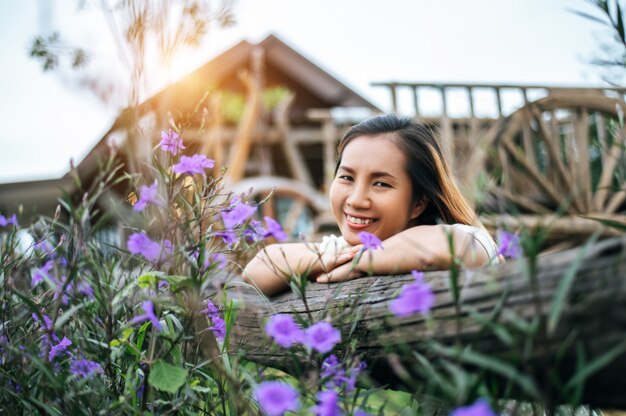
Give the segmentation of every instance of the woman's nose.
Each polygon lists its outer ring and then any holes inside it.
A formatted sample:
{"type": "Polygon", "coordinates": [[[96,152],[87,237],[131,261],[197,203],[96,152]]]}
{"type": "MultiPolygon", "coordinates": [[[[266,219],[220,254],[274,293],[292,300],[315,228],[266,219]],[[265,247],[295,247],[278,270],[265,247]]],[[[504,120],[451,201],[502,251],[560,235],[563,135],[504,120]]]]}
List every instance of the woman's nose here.
{"type": "Polygon", "coordinates": [[[347,205],[356,209],[365,209],[370,207],[371,201],[369,196],[368,189],[364,186],[358,185],[354,185],[351,189],[347,199],[347,205]]]}

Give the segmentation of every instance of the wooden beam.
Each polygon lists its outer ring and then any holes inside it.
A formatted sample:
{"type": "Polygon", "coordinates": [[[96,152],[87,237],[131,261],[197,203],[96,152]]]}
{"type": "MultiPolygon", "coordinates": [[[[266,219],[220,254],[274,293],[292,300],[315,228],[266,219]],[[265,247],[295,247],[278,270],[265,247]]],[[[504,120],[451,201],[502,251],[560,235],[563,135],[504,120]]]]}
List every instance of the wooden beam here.
{"type": "MultiPolygon", "coordinates": [[[[315,321],[333,316],[333,323],[345,334],[352,332],[358,353],[365,357],[373,370],[369,374],[381,383],[397,383],[398,379],[390,368],[388,351],[396,351],[400,357],[398,363],[409,370],[416,362],[412,349],[434,361],[438,355],[426,346],[428,340],[435,340],[445,345],[455,342],[464,348],[499,359],[524,372],[542,393],[546,394],[542,387],[548,383],[548,373],[565,383],[572,377],[579,363],[576,346],[584,349],[586,363],[599,357],[626,339],[626,285],[622,282],[626,272],[626,236],[597,243],[585,251],[579,248],[539,258],[534,288],[526,274],[527,266],[521,261],[460,273],[460,304],[456,306],[449,285],[448,272],[428,272],[423,280],[431,285],[436,295],[436,302],[429,322],[419,315],[400,319],[390,314],[388,307],[389,301],[395,298],[403,285],[415,281],[411,275],[367,277],[339,284],[309,284],[306,291],[306,304],[291,292],[266,300],[248,286],[232,282],[226,296],[239,300],[241,305],[233,337],[241,342],[230,342],[250,360],[295,373],[291,352],[273,344],[263,330],[265,319],[273,314],[312,315],[315,321]],[[515,361],[511,353],[513,346],[499,338],[472,318],[470,313],[497,314],[499,324],[504,324],[512,313],[528,324],[538,319],[545,323],[563,277],[573,262],[582,256],[583,260],[577,270],[558,324],[541,339],[536,339],[532,353],[522,362],[515,361]],[[359,313],[356,323],[345,317],[359,313]],[[564,340],[569,341],[570,349],[563,345],[564,340]]],[[[590,375],[582,392],[582,403],[605,408],[626,408],[626,377],[626,353],[622,353],[599,371],[590,375]]],[[[533,399],[523,392],[515,390],[514,394],[521,399],[533,399]]],[[[517,340],[521,349],[528,340],[526,335],[517,340]]],[[[563,397],[552,397],[553,403],[558,403],[563,397]]]]}

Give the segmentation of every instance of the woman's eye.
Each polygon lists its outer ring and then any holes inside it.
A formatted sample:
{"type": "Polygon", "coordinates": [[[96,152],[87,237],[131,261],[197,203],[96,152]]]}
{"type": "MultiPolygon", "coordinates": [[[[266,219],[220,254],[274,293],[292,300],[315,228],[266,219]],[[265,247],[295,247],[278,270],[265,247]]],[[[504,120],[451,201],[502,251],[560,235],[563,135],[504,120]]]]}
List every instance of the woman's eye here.
{"type": "Polygon", "coordinates": [[[339,178],[338,179],[349,181],[352,181],[352,177],[348,175],[341,175],[337,177],[339,178]]]}
{"type": "Polygon", "coordinates": [[[374,186],[379,187],[390,187],[390,185],[384,182],[381,182],[379,181],[374,183],[374,186]]]}

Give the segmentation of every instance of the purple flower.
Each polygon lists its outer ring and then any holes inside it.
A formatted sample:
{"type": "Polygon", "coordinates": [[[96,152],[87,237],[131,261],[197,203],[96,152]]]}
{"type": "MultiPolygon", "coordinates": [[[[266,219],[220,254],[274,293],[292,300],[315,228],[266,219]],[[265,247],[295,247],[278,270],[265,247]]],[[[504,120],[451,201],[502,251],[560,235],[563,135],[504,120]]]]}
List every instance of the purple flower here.
{"type": "Polygon", "coordinates": [[[336,344],[341,341],[341,333],[329,323],[324,321],[322,321],[313,325],[306,329],[303,344],[323,354],[332,350],[336,344]]]}
{"type": "Polygon", "coordinates": [[[503,230],[497,230],[498,249],[497,254],[514,259],[520,258],[523,253],[521,246],[520,241],[519,235],[514,234],[503,230]]]}
{"type": "Polygon", "coordinates": [[[426,284],[422,282],[423,273],[415,271],[411,272],[416,279],[415,283],[405,285],[402,287],[400,295],[389,303],[389,308],[392,313],[399,317],[406,317],[416,313],[427,314],[432,307],[435,301],[435,296],[430,285],[426,284]]]}
{"type": "Polygon", "coordinates": [[[281,226],[278,222],[271,218],[265,215],[264,219],[266,224],[266,231],[263,237],[266,238],[272,236],[280,242],[287,240],[287,234],[283,230],[281,226]]]}
{"type": "Polygon", "coordinates": [[[318,393],[317,398],[318,404],[311,409],[316,416],[336,416],[343,415],[339,406],[339,397],[337,392],[333,390],[326,390],[318,393]]]}
{"type": "Polygon", "coordinates": [[[265,331],[268,336],[272,337],[277,344],[285,348],[290,348],[295,343],[302,342],[304,334],[301,328],[296,323],[291,315],[282,314],[278,314],[270,317],[265,327],[265,331]]]}
{"type": "Polygon", "coordinates": [[[211,264],[217,264],[219,269],[224,269],[227,265],[227,258],[225,254],[221,253],[214,253],[210,255],[211,264]]]}
{"type": "Polygon", "coordinates": [[[77,286],[77,291],[89,299],[94,299],[94,291],[90,284],[86,281],[81,281],[77,286]]]}
{"type": "Polygon", "coordinates": [[[275,381],[266,381],[261,383],[254,389],[253,394],[264,414],[270,416],[282,416],[288,411],[296,411],[300,408],[299,394],[297,390],[287,383],[275,381]]]}
{"type": "Polygon", "coordinates": [[[52,260],[48,260],[42,267],[38,269],[32,274],[31,283],[31,287],[34,287],[46,278],[53,279],[49,272],[54,268],[54,263],[52,260]]]}
{"type": "Polygon", "coordinates": [[[160,251],[160,245],[156,242],[152,241],[146,234],[142,233],[132,233],[128,239],[127,244],[128,250],[133,254],[139,254],[146,258],[147,260],[151,261],[155,261],[159,257],[160,251]]]}
{"type": "Polygon", "coordinates": [[[205,156],[200,154],[196,154],[190,157],[186,156],[181,156],[179,162],[173,166],[173,172],[180,174],[186,173],[192,175],[199,174],[205,176],[204,170],[210,168],[214,168],[214,160],[209,159],[205,156]]]}
{"type": "Polygon", "coordinates": [[[66,348],[73,344],[72,343],[72,342],[64,336],[63,338],[58,344],[51,347],[48,356],[49,361],[51,361],[57,356],[64,353],[67,353],[66,348]]]}
{"type": "Polygon", "coordinates": [[[16,214],[12,214],[12,216],[8,218],[2,215],[0,215],[0,227],[5,227],[10,224],[15,225],[13,226],[18,226],[18,224],[16,214]]]}
{"type": "Polygon", "coordinates": [[[148,300],[142,303],[142,307],[145,313],[141,315],[136,316],[131,320],[131,324],[135,324],[144,322],[149,320],[155,328],[159,331],[163,329],[161,324],[159,320],[154,311],[154,306],[153,302],[148,300]]]}
{"type": "Polygon", "coordinates": [[[172,155],[176,155],[179,150],[185,149],[185,147],[182,140],[176,132],[172,131],[172,129],[168,129],[167,131],[163,130],[161,133],[161,138],[160,145],[162,150],[172,153],[172,155]]]}
{"type": "Polygon", "coordinates": [[[358,376],[367,368],[367,362],[361,361],[354,367],[349,371],[349,376],[346,380],[345,385],[345,392],[349,392],[355,389],[358,376]]]}
{"type": "Polygon", "coordinates": [[[207,306],[204,311],[207,315],[211,317],[215,316],[219,316],[219,310],[211,300],[207,299],[207,306]]]}
{"type": "Polygon", "coordinates": [[[261,222],[256,220],[251,220],[249,223],[249,227],[244,230],[243,234],[247,237],[249,241],[254,242],[261,241],[264,237],[266,231],[263,227],[261,222]]]}
{"type": "Polygon", "coordinates": [[[216,316],[211,316],[212,325],[207,328],[208,330],[213,332],[217,338],[221,341],[223,341],[226,335],[226,327],[224,319],[219,316],[215,315],[216,316]]]}
{"type": "Polygon", "coordinates": [[[164,240],[162,243],[162,247],[158,242],[152,241],[145,233],[134,233],[128,238],[127,245],[128,249],[131,254],[139,254],[150,261],[163,260],[167,255],[171,254],[172,248],[172,243],[168,240],[164,240]]]}
{"type": "Polygon", "coordinates": [[[491,408],[487,400],[480,398],[471,405],[466,406],[457,408],[450,413],[450,416],[496,416],[496,414],[491,408]]]}
{"type": "Polygon", "coordinates": [[[339,387],[346,382],[347,378],[346,377],[345,371],[342,367],[337,357],[333,353],[323,361],[320,374],[322,378],[327,380],[325,384],[327,388],[339,387]]]}
{"type": "Polygon", "coordinates": [[[93,378],[97,374],[103,374],[104,371],[99,363],[85,359],[72,359],[70,365],[70,372],[75,376],[79,378],[85,378],[89,379],[93,378]]]}
{"type": "Polygon", "coordinates": [[[242,224],[250,217],[256,212],[257,208],[254,206],[248,205],[244,203],[239,203],[233,208],[222,212],[222,218],[224,226],[227,230],[232,230],[236,227],[242,224]]]}
{"type": "Polygon", "coordinates": [[[219,309],[213,304],[211,300],[207,299],[207,307],[202,311],[211,319],[212,325],[208,327],[208,330],[214,332],[215,336],[222,341],[225,337],[226,333],[226,328],[224,319],[220,315],[219,309]]]}
{"type": "MultiPolygon", "coordinates": [[[[225,254],[221,253],[214,253],[210,254],[205,250],[204,256],[204,260],[202,265],[200,271],[204,272],[211,266],[216,264],[219,269],[224,269],[227,265],[227,258],[225,254]]],[[[197,250],[192,256],[197,260],[199,260],[199,252],[197,250]]]]}
{"type": "Polygon", "coordinates": [[[364,231],[357,234],[358,237],[363,245],[363,251],[370,250],[374,250],[379,248],[383,248],[381,240],[373,234],[364,231]]]}
{"type": "Polygon", "coordinates": [[[37,241],[34,245],[34,249],[40,251],[47,253],[48,255],[52,255],[53,253],[54,248],[50,242],[46,240],[39,240],[41,241],[37,241]]]}
{"type": "MultiPolygon", "coordinates": [[[[43,322],[41,323],[40,324],[42,328],[48,331],[52,331],[52,321],[47,314],[42,314],[43,322]]],[[[39,318],[37,314],[33,312],[31,316],[35,322],[39,322],[39,318]]]]}
{"type": "Polygon", "coordinates": [[[217,236],[221,236],[223,239],[224,243],[228,245],[228,247],[230,247],[237,242],[237,238],[236,234],[232,231],[225,231],[221,232],[215,232],[214,235],[217,236]]]}
{"type": "Polygon", "coordinates": [[[158,185],[156,182],[152,185],[148,186],[141,186],[139,192],[139,198],[137,202],[133,206],[133,210],[139,212],[144,210],[148,204],[151,204],[159,206],[163,204],[157,198],[158,191],[157,189],[158,185]]]}
{"type": "Polygon", "coordinates": [[[355,366],[348,371],[348,377],[345,371],[337,357],[333,353],[323,361],[320,374],[322,378],[326,380],[324,384],[328,388],[332,388],[336,387],[341,388],[343,385],[346,393],[354,390],[356,386],[356,382],[359,375],[367,366],[366,362],[361,361],[355,366]]]}

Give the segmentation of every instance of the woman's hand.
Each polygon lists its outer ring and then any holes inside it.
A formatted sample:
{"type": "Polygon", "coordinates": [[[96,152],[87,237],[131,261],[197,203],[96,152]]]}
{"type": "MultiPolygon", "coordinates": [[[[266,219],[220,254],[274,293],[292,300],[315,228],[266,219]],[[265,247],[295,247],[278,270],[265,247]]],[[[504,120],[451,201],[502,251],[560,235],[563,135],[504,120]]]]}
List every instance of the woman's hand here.
{"type": "MultiPolygon", "coordinates": [[[[329,267],[316,278],[317,283],[325,283],[338,282],[350,280],[363,276],[367,271],[361,269],[360,265],[365,264],[363,257],[367,257],[367,253],[363,253],[359,254],[363,248],[362,244],[357,246],[349,247],[337,255],[334,255],[333,259],[328,259],[333,263],[328,263],[329,267]]],[[[322,261],[325,261],[324,256],[322,256],[322,261]]]]}

